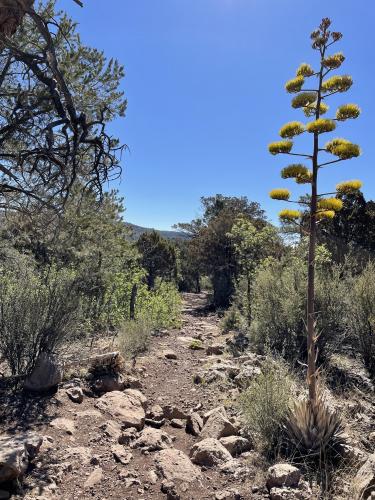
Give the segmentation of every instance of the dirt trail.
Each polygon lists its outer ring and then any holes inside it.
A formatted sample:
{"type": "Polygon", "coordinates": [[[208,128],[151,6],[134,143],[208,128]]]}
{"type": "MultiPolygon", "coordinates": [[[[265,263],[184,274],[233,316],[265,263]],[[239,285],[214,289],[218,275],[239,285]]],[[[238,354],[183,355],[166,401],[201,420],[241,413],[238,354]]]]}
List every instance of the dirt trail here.
{"type": "MultiPolygon", "coordinates": [[[[51,498],[64,500],[85,499],[174,499],[160,491],[163,479],[156,466],[157,453],[121,445],[124,465],[115,457],[114,452],[117,445],[117,430],[111,427],[112,418],[95,406],[99,399],[86,396],[81,404],[75,404],[68,398],[64,384],[53,397],[18,403],[12,414],[9,409],[5,419],[7,432],[16,428],[22,411],[32,406],[34,410],[27,420],[27,411],[23,416],[23,427],[37,431],[41,435],[46,436],[40,454],[25,477],[25,498],[45,500],[51,498]],[[57,418],[62,419],[57,427],[50,425],[57,418]]],[[[205,349],[212,344],[225,344],[227,338],[221,334],[216,314],[205,313],[206,298],[204,294],[185,294],[181,328],[166,332],[152,338],[150,349],[145,356],[138,358],[134,372],[141,383],[140,391],[148,398],[148,409],[156,404],[162,407],[169,405],[186,414],[195,409],[201,414],[223,404],[227,407],[228,416],[233,412],[228,394],[219,383],[196,383],[195,375],[214,363],[225,363],[230,354],[208,356],[205,349]],[[167,359],[164,351],[173,351],[175,359],[167,359]],[[191,349],[192,345],[198,346],[200,341],[204,349],[191,349]]],[[[232,461],[225,471],[218,467],[200,468],[201,479],[192,483],[180,484],[177,489],[181,499],[237,499],[265,498],[254,485],[259,457],[255,452],[248,452],[232,461]]],[[[188,456],[191,448],[199,439],[185,432],[185,428],[176,428],[168,418],[161,430],[169,435],[173,442],[172,447],[183,452],[188,456]]]]}

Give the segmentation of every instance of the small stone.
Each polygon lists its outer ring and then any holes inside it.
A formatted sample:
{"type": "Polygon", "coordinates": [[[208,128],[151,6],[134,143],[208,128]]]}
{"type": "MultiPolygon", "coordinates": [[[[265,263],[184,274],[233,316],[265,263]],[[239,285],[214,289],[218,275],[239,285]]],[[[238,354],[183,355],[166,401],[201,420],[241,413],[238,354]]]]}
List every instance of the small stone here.
{"type": "Polygon", "coordinates": [[[203,421],[199,414],[195,412],[192,413],[192,414],[188,416],[186,423],[186,432],[194,436],[198,436],[200,434],[201,430],[203,427],[203,421]]]}
{"type": "Polygon", "coordinates": [[[79,387],[73,387],[71,388],[66,390],[66,392],[71,401],[78,404],[82,403],[84,397],[82,389],[79,387]]]}
{"type": "Polygon", "coordinates": [[[112,446],[111,450],[116,461],[122,464],[122,465],[126,465],[130,462],[133,457],[131,453],[126,451],[126,450],[122,445],[118,444],[112,446]]]}
{"type": "Polygon", "coordinates": [[[209,346],[208,346],[206,350],[206,354],[209,355],[222,355],[224,352],[225,348],[223,345],[219,344],[213,344],[209,346]]]}
{"type": "Polygon", "coordinates": [[[166,358],[167,359],[173,360],[177,360],[178,358],[177,354],[172,350],[166,350],[162,352],[162,357],[166,358]]]}
{"type": "Polygon", "coordinates": [[[103,472],[102,468],[98,467],[92,472],[91,473],[86,481],[85,480],[84,487],[86,489],[91,488],[102,481],[103,477],[103,472]]]}
{"type": "Polygon", "coordinates": [[[301,471],[297,468],[287,463],[281,463],[271,466],[268,470],[268,475],[266,483],[268,490],[271,490],[272,488],[293,487],[298,486],[301,476],[301,471]]]}
{"type": "Polygon", "coordinates": [[[238,436],[227,436],[229,437],[224,437],[220,439],[221,444],[230,452],[233,457],[237,456],[243,453],[252,449],[251,443],[248,439],[238,436]]]}
{"type": "Polygon", "coordinates": [[[164,417],[170,420],[175,419],[182,419],[184,420],[188,418],[188,414],[183,410],[175,406],[170,405],[166,405],[165,407],[164,405],[163,411],[164,417]]]}
{"type": "Polygon", "coordinates": [[[172,427],[181,429],[185,427],[185,421],[181,419],[172,419],[171,421],[171,425],[172,427]]]}
{"type": "Polygon", "coordinates": [[[143,451],[157,451],[165,449],[172,445],[172,438],[166,433],[158,429],[149,428],[145,428],[140,434],[138,439],[133,443],[132,447],[134,448],[138,447],[143,449],[143,451]]]}
{"type": "Polygon", "coordinates": [[[217,439],[207,438],[193,445],[190,452],[190,456],[193,463],[210,467],[232,460],[232,456],[224,446],[217,439]]]}

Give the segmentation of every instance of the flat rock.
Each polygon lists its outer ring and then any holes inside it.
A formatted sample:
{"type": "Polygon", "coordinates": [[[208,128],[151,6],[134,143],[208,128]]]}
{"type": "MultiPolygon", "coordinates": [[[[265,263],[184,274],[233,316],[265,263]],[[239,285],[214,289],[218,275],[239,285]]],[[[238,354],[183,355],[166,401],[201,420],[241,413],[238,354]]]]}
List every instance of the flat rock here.
{"type": "Polygon", "coordinates": [[[181,419],[172,419],[171,421],[171,425],[172,427],[181,429],[185,427],[186,425],[185,420],[181,419]]]}
{"type": "Polygon", "coordinates": [[[143,428],[145,420],[145,411],[144,406],[148,400],[139,391],[131,389],[124,391],[125,392],[115,391],[106,393],[100,397],[95,406],[98,409],[109,414],[113,418],[119,421],[125,428],[134,427],[139,431],[143,428]]]}
{"type": "Polygon", "coordinates": [[[84,484],[84,488],[86,489],[94,487],[96,485],[102,481],[103,477],[103,469],[99,467],[95,469],[94,469],[91,473],[87,479],[84,484]]]}
{"type": "Polygon", "coordinates": [[[218,439],[236,434],[237,431],[233,424],[218,410],[214,412],[210,415],[201,431],[200,436],[203,439],[209,438],[218,439]]]}
{"type": "Polygon", "coordinates": [[[161,352],[160,357],[161,357],[172,360],[177,360],[178,358],[177,354],[172,350],[165,350],[161,352]]]}
{"type": "Polygon", "coordinates": [[[57,429],[64,431],[68,434],[72,435],[76,430],[76,428],[73,420],[63,417],[59,417],[57,418],[56,418],[50,422],[50,426],[51,426],[57,429]]]}
{"type": "Polygon", "coordinates": [[[137,447],[141,448],[145,451],[159,451],[167,448],[171,446],[173,441],[171,437],[166,433],[158,429],[150,428],[145,428],[140,434],[138,438],[131,447],[137,447]]]}
{"type": "Polygon", "coordinates": [[[193,465],[188,456],[181,451],[173,448],[169,448],[158,452],[155,458],[155,462],[158,469],[162,476],[169,481],[180,481],[188,483],[191,483],[200,478],[201,476],[199,469],[194,465],[193,465]]]}
{"type": "Polygon", "coordinates": [[[294,487],[298,486],[301,476],[301,471],[297,468],[287,463],[280,463],[272,466],[268,469],[266,485],[269,491],[273,488],[294,487]]]}
{"type": "Polygon", "coordinates": [[[233,457],[237,456],[243,453],[252,449],[251,443],[248,439],[238,436],[230,436],[221,438],[220,439],[221,444],[230,452],[233,457]]]}
{"type": "Polygon", "coordinates": [[[23,433],[16,436],[0,436],[0,483],[14,480],[22,476],[25,472],[28,466],[30,460],[36,456],[43,442],[43,437],[32,433],[23,433]]]}
{"type": "Polygon", "coordinates": [[[217,439],[207,438],[193,445],[190,451],[190,455],[192,462],[202,466],[206,466],[210,467],[221,464],[224,462],[232,460],[232,456],[224,446],[217,439]]]}

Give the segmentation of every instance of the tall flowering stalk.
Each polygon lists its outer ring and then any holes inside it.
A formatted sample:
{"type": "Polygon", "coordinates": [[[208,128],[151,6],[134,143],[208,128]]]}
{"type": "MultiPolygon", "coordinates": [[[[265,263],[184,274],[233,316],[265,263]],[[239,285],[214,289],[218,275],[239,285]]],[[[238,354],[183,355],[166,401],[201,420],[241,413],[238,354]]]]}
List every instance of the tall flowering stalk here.
{"type": "MultiPolygon", "coordinates": [[[[280,129],[280,135],[284,140],[269,144],[269,152],[274,155],[285,154],[302,157],[310,163],[310,167],[300,163],[288,165],[281,172],[281,177],[294,179],[297,183],[310,185],[311,189],[309,200],[290,201],[291,193],[286,189],[276,189],[270,192],[270,198],[306,205],[309,215],[309,232],[307,307],[307,347],[308,357],[307,378],[310,408],[315,407],[317,396],[317,387],[316,346],[317,336],[315,328],[315,261],[317,224],[323,219],[331,219],[342,207],[342,200],[331,195],[351,194],[361,188],[362,184],[359,180],[343,182],[337,185],[333,193],[318,194],[318,178],[320,170],[332,164],[360,156],[359,146],[341,138],[332,139],[323,146],[320,143],[320,136],[325,133],[333,132],[339,122],[359,117],[360,109],[356,104],[345,104],[338,107],[334,118],[322,118],[329,108],[326,102],[330,96],[348,91],[353,82],[350,75],[328,75],[334,70],[338,69],[346,59],[341,52],[328,54],[327,50],[342,38],[342,33],[329,31],[331,20],[325,17],[317,30],[311,34],[312,48],[317,51],[320,57],[319,70],[315,71],[309,64],[304,63],[299,66],[295,77],[287,82],[285,86],[288,93],[296,94],[292,101],[292,107],[303,111],[306,117],[311,117],[315,119],[305,124],[297,121],[287,123],[280,129]],[[294,137],[303,133],[312,134],[312,153],[298,153],[292,152],[294,137]],[[308,89],[304,88],[307,79],[316,80],[308,89]],[[328,154],[335,156],[333,160],[328,158],[321,160],[321,156],[328,154]]],[[[283,209],[279,214],[280,220],[301,224],[302,213],[298,210],[283,209]]]]}

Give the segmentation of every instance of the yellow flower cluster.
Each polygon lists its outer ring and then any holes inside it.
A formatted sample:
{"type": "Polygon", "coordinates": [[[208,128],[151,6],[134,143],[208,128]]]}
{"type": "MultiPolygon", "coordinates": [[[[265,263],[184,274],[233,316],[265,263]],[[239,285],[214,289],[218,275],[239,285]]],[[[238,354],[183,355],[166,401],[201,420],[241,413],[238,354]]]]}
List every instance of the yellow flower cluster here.
{"type": "Polygon", "coordinates": [[[295,178],[301,175],[306,175],[308,171],[307,167],[302,164],[292,164],[282,169],[281,174],[282,179],[295,178]]]}
{"type": "Polygon", "coordinates": [[[287,81],[285,85],[285,89],[290,93],[295,93],[300,92],[304,83],[304,77],[300,75],[288,81],[287,81]]]}
{"type": "Polygon", "coordinates": [[[299,219],[301,215],[300,211],[291,209],[284,209],[279,212],[279,217],[282,221],[286,222],[290,222],[295,221],[299,219]]]}
{"type": "Polygon", "coordinates": [[[316,218],[317,220],[328,219],[333,219],[335,215],[335,211],[331,210],[323,210],[325,211],[320,211],[316,213],[316,218]]]}
{"type": "Polygon", "coordinates": [[[350,181],[346,181],[336,185],[336,189],[339,194],[345,195],[352,194],[356,192],[362,187],[363,183],[359,180],[352,180],[350,181]]]}
{"type": "Polygon", "coordinates": [[[279,132],[279,135],[283,138],[291,138],[297,135],[298,135],[302,134],[305,130],[304,124],[300,122],[296,121],[292,121],[294,122],[289,122],[282,127],[279,132]]]}
{"type": "Polygon", "coordinates": [[[315,102],[317,96],[316,92],[302,92],[295,96],[292,100],[292,106],[294,109],[304,107],[315,102]]]}
{"type": "Polygon", "coordinates": [[[339,158],[344,160],[359,156],[361,152],[359,145],[354,144],[349,141],[345,139],[336,138],[329,142],[325,145],[325,149],[332,154],[339,157],[339,158]]]}
{"type": "Polygon", "coordinates": [[[278,141],[276,142],[270,143],[268,147],[269,151],[272,155],[274,155],[282,153],[289,153],[291,150],[293,146],[293,142],[291,141],[278,141]]]}
{"type": "Polygon", "coordinates": [[[325,58],[324,58],[322,62],[324,67],[331,69],[335,69],[339,68],[344,61],[345,60],[345,56],[340,52],[341,53],[336,53],[325,58]]]}
{"type": "Polygon", "coordinates": [[[336,212],[341,210],[343,207],[343,201],[337,198],[325,198],[320,200],[319,199],[318,206],[319,210],[327,210],[336,212]]]}
{"type": "Polygon", "coordinates": [[[289,190],[287,189],[279,188],[281,189],[275,189],[270,192],[269,195],[271,199],[280,200],[289,200],[291,194],[289,190]]]}
{"type": "Polygon", "coordinates": [[[347,104],[340,106],[337,110],[336,115],[336,119],[340,121],[343,121],[349,119],[354,119],[358,117],[360,115],[361,111],[358,105],[354,104],[347,104]]]}
{"type": "Polygon", "coordinates": [[[310,65],[306,63],[301,63],[296,72],[296,76],[309,77],[313,75],[314,75],[314,71],[310,65]]]}
{"type": "MultiPolygon", "coordinates": [[[[303,108],[304,113],[306,117],[310,117],[315,115],[316,111],[317,103],[315,102],[313,103],[308,105],[303,108]]],[[[328,110],[329,106],[323,102],[321,102],[319,107],[319,111],[321,115],[325,114],[328,110]]]]}
{"type": "Polygon", "coordinates": [[[325,80],[322,84],[322,88],[323,92],[327,93],[336,92],[345,92],[352,86],[353,82],[352,77],[348,75],[341,76],[337,75],[325,80]]]}
{"type": "Polygon", "coordinates": [[[281,177],[284,179],[293,178],[299,184],[311,183],[312,172],[307,169],[307,167],[301,164],[292,164],[282,169],[281,173],[281,177]]]}
{"type": "Polygon", "coordinates": [[[335,122],[332,120],[320,118],[319,119],[309,123],[306,126],[306,130],[310,133],[317,133],[319,134],[329,132],[335,130],[336,126],[335,122]]]}

